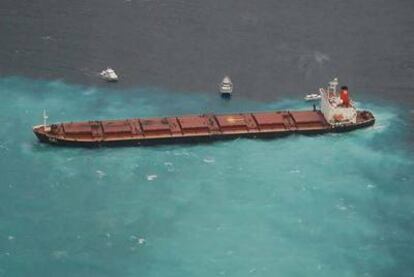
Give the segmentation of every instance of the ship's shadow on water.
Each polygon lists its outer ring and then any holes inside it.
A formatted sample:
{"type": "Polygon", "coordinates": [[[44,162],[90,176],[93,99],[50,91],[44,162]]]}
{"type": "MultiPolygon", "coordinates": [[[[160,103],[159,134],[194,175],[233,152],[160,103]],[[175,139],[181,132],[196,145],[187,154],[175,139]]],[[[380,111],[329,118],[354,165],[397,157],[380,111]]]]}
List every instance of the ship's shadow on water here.
{"type": "Polygon", "coordinates": [[[206,144],[84,149],[51,146],[38,143],[31,131],[31,126],[42,122],[42,109],[47,108],[51,121],[69,121],[215,112],[237,112],[312,108],[300,101],[288,100],[272,103],[262,103],[239,99],[223,102],[217,94],[180,94],[157,89],[139,89],[126,91],[106,90],[69,85],[60,81],[48,82],[17,78],[0,79],[1,98],[0,163],[2,178],[0,189],[0,276],[63,276],[70,272],[75,276],[207,276],[218,275],[239,276],[349,276],[409,276],[413,270],[411,257],[414,240],[411,234],[413,229],[414,195],[412,172],[414,168],[412,156],[406,152],[408,128],[398,107],[360,103],[361,107],[372,111],[377,119],[375,126],[348,133],[310,136],[295,135],[271,140],[240,139],[206,144]]]}

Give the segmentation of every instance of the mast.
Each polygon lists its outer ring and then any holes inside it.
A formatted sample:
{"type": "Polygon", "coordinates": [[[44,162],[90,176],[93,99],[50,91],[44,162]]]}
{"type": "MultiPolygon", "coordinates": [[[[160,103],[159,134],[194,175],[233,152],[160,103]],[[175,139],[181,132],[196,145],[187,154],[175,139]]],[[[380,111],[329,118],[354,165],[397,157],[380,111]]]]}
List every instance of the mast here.
{"type": "Polygon", "coordinates": [[[336,87],[338,86],[339,82],[338,83],[338,78],[334,78],[333,80],[329,82],[328,90],[328,94],[331,95],[336,95],[336,87]]]}
{"type": "Polygon", "coordinates": [[[47,121],[48,117],[46,111],[46,109],[44,109],[43,112],[43,127],[45,127],[45,129],[47,125],[47,121]]]}
{"type": "Polygon", "coordinates": [[[49,132],[51,131],[51,127],[49,126],[47,126],[47,122],[48,116],[46,112],[46,109],[44,109],[43,112],[43,128],[45,132],[49,132]]]}

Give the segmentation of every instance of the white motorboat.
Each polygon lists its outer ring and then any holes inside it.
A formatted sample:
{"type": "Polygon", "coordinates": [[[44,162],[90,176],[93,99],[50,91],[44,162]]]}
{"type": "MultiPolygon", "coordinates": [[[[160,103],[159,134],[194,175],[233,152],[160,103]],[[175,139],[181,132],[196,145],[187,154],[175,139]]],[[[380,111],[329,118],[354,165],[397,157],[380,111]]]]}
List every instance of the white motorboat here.
{"type": "Polygon", "coordinates": [[[228,76],[225,76],[222,81],[219,85],[219,89],[221,94],[223,97],[227,97],[231,96],[231,95],[233,91],[233,84],[231,80],[228,76]]]}
{"type": "Polygon", "coordinates": [[[319,100],[321,99],[321,95],[318,93],[311,93],[313,94],[309,94],[304,97],[304,100],[307,101],[314,101],[319,100]]]}
{"type": "Polygon", "coordinates": [[[114,82],[118,81],[118,76],[112,68],[108,67],[107,69],[102,71],[100,74],[101,78],[109,82],[114,82]]]}

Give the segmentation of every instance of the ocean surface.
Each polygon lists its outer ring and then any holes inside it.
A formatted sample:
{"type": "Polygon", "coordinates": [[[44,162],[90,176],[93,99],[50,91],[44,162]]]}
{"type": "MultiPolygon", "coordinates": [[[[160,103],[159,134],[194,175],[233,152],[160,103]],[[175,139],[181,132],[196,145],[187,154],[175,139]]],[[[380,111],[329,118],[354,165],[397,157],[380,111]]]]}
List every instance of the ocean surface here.
{"type": "Polygon", "coordinates": [[[402,111],[395,107],[357,103],[359,107],[373,110],[378,123],[373,127],[349,133],[314,136],[292,136],[286,139],[264,140],[243,139],[201,145],[90,149],[62,148],[39,144],[31,131],[31,126],[42,122],[42,109],[47,107],[51,121],[99,119],[213,111],[220,112],[279,109],[303,109],[309,107],[301,101],[287,100],[270,103],[243,100],[223,101],[217,96],[187,92],[181,93],[148,88],[124,90],[103,89],[72,85],[59,81],[45,81],[12,77],[1,79],[0,124],[0,165],[1,171],[0,204],[0,276],[412,276],[413,272],[414,218],[413,156],[407,150],[407,123],[398,116],[402,111]]]}
{"type": "Polygon", "coordinates": [[[301,97],[335,77],[347,84],[353,91],[362,91],[377,98],[398,101],[402,103],[414,103],[414,2],[410,0],[346,0],[317,0],[311,1],[293,0],[136,0],[1,0],[0,5],[0,76],[21,75],[44,79],[63,79],[76,84],[98,85],[103,84],[95,75],[107,66],[111,66],[119,73],[122,80],[117,87],[162,87],[174,91],[216,92],[218,84],[226,73],[233,79],[238,96],[258,100],[275,101],[287,96],[301,97]]]}
{"type": "Polygon", "coordinates": [[[414,46],[414,2],[410,0],[330,0],[303,1],[299,0],[71,0],[1,0],[0,6],[0,276],[112,277],[227,276],[347,276],[414,276],[414,46]],[[348,87],[359,108],[372,110],[378,120],[375,126],[349,133],[307,137],[300,136],[271,140],[238,140],[208,144],[147,147],[83,149],[54,147],[38,143],[30,128],[42,122],[43,109],[47,110],[50,122],[174,115],[192,113],[308,109],[310,105],[303,102],[303,96],[324,85],[335,76],[348,87]],[[218,98],[217,85],[226,73],[234,80],[235,92],[231,102],[218,98]],[[122,78],[118,84],[106,84],[96,74],[107,66],[112,66],[122,78]]]}

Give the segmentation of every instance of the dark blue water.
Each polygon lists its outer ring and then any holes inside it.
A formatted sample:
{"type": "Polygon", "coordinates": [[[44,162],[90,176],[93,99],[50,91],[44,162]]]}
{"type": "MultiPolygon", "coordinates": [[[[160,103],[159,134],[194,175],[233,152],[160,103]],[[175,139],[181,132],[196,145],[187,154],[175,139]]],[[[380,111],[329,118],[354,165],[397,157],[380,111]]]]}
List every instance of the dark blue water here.
{"type": "Polygon", "coordinates": [[[260,0],[256,1],[240,0],[171,0],[167,2],[160,0],[44,0],[40,1],[22,0],[2,0],[0,4],[0,33],[2,37],[0,52],[0,75],[24,75],[38,78],[63,79],[76,83],[97,85],[102,84],[95,74],[109,65],[119,73],[122,80],[117,87],[164,87],[174,91],[189,91],[216,92],[218,82],[227,74],[232,77],[238,96],[260,100],[275,101],[287,96],[300,97],[337,76],[355,92],[361,91],[378,98],[396,101],[414,103],[414,16],[414,2],[410,0],[365,0],[334,1],[317,0],[310,2],[299,0],[260,0]]]}
{"type": "Polygon", "coordinates": [[[406,150],[407,123],[400,119],[400,110],[394,107],[358,103],[359,107],[371,109],[379,120],[374,127],[349,133],[310,137],[300,136],[266,141],[242,139],[205,145],[94,149],[59,148],[38,144],[29,127],[42,121],[41,110],[47,106],[52,121],[98,119],[180,113],[211,110],[222,112],[238,110],[300,109],[308,106],[299,101],[288,100],[265,104],[248,100],[224,102],[217,98],[191,92],[181,93],[152,89],[113,90],[70,85],[57,81],[51,82],[17,78],[4,78],[0,82],[2,100],[0,104],[0,161],[1,175],[0,198],[0,276],[412,276],[412,261],[414,198],[413,178],[414,160],[406,150]]]}

